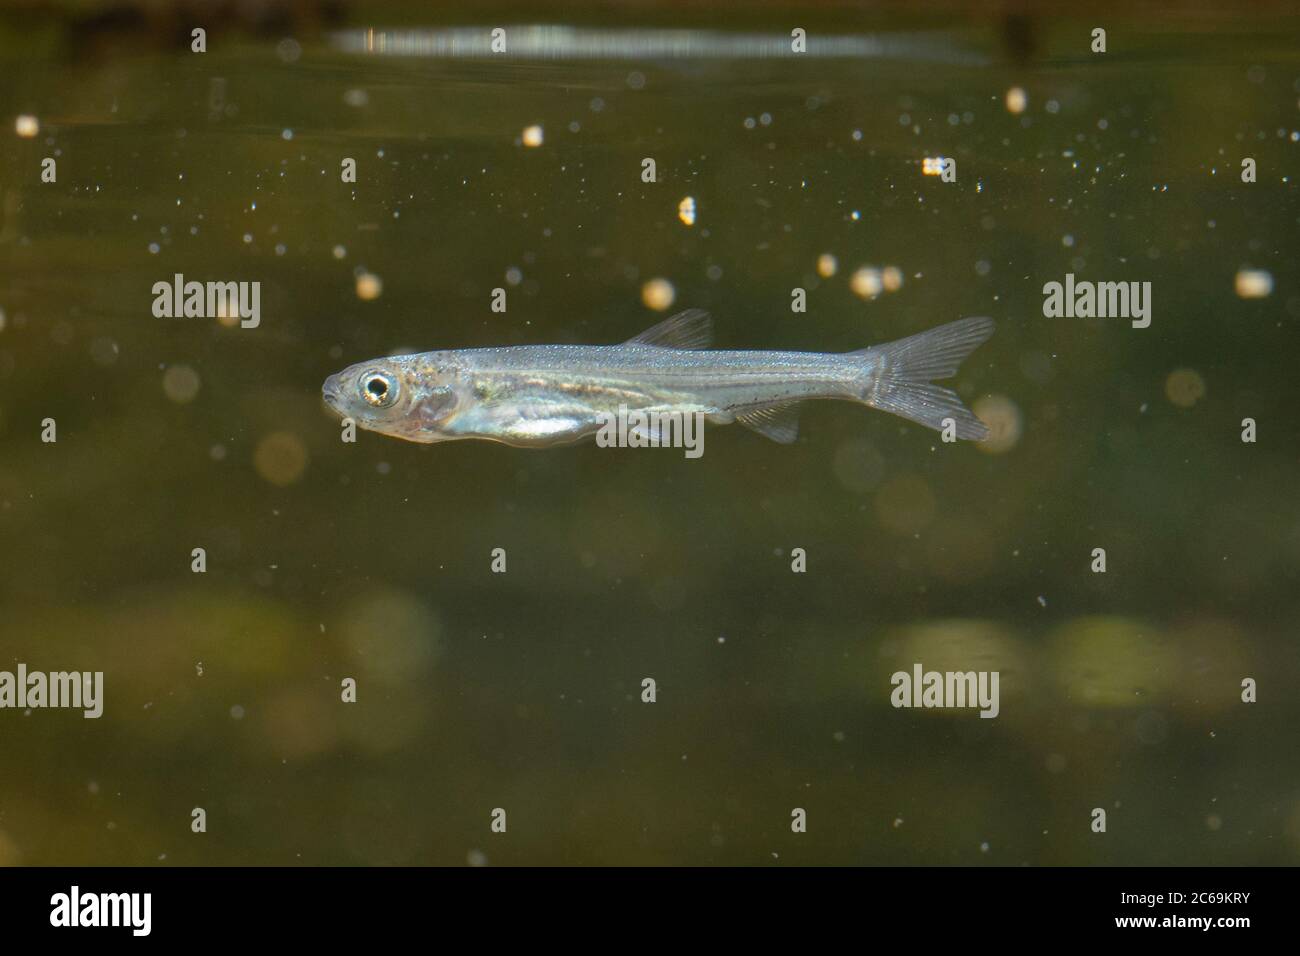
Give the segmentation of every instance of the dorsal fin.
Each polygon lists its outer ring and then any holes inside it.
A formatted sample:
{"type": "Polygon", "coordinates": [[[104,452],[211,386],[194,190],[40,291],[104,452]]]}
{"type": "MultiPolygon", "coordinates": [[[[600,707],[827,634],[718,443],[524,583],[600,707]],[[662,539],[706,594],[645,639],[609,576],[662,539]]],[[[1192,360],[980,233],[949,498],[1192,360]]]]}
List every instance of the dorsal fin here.
{"type": "Polygon", "coordinates": [[[798,420],[799,402],[787,402],[758,408],[735,416],[737,422],[779,443],[790,444],[796,440],[798,433],[798,420]]]}
{"type": "Polygon", "coordinates": [[[712,341],[712,322],[708,312],[698,309],[688,309],[666,319],[629,340],[625,344],[647,345],[686,350],[696,350],[707,349],[712,341]]]}

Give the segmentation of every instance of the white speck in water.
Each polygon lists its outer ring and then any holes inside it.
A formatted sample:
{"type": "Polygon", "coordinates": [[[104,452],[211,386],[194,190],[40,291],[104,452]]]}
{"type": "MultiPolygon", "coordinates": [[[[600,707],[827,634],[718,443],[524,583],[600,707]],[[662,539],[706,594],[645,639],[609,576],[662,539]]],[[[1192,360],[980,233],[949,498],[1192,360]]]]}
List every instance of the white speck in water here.
{"type": "Polygon", "coordinates": [[[245,715],[245,710],[243,706],[237,704],[230,707],[230,715],[233,720],[242,720],[245,715]]]}

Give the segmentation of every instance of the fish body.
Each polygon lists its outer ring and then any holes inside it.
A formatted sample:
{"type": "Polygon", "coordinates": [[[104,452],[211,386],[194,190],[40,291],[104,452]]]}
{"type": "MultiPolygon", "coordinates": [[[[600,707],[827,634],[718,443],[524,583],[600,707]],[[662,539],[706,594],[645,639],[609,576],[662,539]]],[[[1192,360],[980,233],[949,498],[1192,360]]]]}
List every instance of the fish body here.
{"type": "Polygon", "coordinates": [[[379,359],[354,365],[327,379],[322,392],[328,405],[363,428],[420,443],[476,437],[522,447],[542,447],[576,441],[594,434],[618,412],[698,414],[712,424],[740,423],[785,444],[796,438],[798,402],[817,399],[849,400],[892,412],[939,430],[950,424],[957,437],[980,440],[988,431],[952,391],[931,382],[955,374],[958,364],[993,332],[991,319],[965,319],[892,343],[847,353],[708,350],[712,329],[707,313],[690,309],[619,345],[540,345],[430,352],[379,359]]]}

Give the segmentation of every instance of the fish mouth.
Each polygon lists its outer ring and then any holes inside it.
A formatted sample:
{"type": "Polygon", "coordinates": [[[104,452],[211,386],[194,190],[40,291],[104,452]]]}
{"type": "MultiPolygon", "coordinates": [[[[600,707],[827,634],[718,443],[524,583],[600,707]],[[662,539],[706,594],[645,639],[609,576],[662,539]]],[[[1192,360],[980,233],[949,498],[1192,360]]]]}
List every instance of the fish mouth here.
{"type": "Polygon", "coordinates": [[[322,397],[325,403],[336,412],[340,410],[341,397],[339,376],[336,374],[328,377],[325,381],[322,387],[322,397]]]}

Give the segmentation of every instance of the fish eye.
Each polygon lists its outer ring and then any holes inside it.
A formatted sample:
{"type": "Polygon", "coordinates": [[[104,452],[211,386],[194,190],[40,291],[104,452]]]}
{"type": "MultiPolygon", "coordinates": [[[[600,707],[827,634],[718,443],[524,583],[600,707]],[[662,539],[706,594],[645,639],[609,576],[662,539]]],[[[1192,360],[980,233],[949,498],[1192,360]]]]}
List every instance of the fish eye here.
{"type": "Polygon", "coordinates": [[[360,388],[361,394],[365,401],[376,408],[386,408],[392,406],[396,401],[398,393],[398,385],[392,377],[380,371],[372,371],[364,374],[360,380],[360,388]]]}

